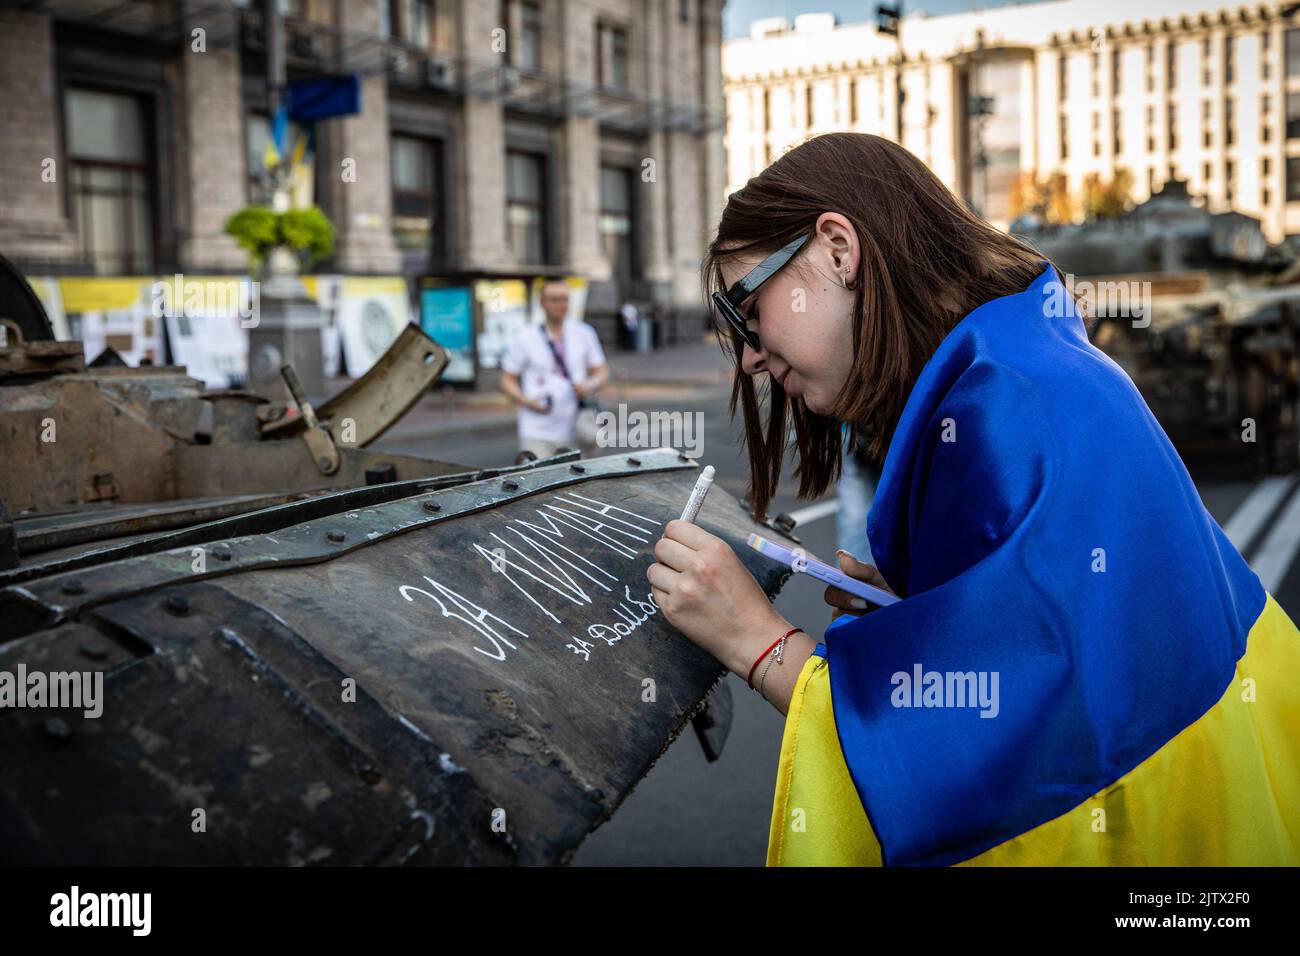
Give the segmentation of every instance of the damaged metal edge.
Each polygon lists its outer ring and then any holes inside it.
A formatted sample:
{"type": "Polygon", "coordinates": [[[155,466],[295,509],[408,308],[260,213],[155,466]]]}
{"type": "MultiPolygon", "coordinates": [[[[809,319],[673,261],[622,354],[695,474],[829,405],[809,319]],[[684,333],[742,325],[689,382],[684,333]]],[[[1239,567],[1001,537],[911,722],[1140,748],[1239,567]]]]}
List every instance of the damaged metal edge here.
{"type": "Polygon", "coordinates": [[[347,509],[371,506],[430,491],[489,479],[501,475],[537,470],[556,464],[579,460],[580,452],[573,451],[524,464],[448,474],[314,495],[306,499],[247,511],[173,531],[162,532],[144,539],[96,549],[74,556],[21,566],[0,573],[0,587],[83,568],[223,538],[272,531],[347,509]]]}
{"type": "MultiPolygon", "coordinates": [[[[13,585],[0,591],[0,614],[11,621],[0,633],[5,640],[64,622],[95,606],[169,584],[202,580],[259,568],[291,566],[325,561],[378,541],[559,488],[591,480],[699,467],[695,460],[669,447],[631,455],[619,454],[511,473],[508,477],[476,481],[355,510],[347,510],[267,533],[204,541],[204,547],[188,546],[52,575],[27,585],[13,585]],[[13,613],[17,604],[25,613],[13,613]]],[[[175,608],[172,613],[185,614],[184,608],[175,608]]]]}

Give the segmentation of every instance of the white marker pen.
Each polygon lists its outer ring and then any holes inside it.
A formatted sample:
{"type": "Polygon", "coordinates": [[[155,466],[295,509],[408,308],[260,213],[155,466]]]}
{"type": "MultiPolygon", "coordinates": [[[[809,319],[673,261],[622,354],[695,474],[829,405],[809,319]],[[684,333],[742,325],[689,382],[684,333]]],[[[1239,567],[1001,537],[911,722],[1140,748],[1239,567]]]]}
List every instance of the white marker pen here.
{"type": "Polygon", "coordinates": [[[693,489],[686,505],[681,515],[681,520],[693,523],[703,503],[706,494],[712,483],[715,472],[714,466],[710,465],[705,467],[693,489]]]}

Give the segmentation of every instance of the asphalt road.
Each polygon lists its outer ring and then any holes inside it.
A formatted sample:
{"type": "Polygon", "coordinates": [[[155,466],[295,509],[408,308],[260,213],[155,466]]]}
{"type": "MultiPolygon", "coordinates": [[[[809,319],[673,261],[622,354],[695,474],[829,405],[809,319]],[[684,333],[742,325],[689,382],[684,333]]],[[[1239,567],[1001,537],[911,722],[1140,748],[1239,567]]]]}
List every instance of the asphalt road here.
{"type": "MultiPolygon", "coordinates": [[[[707,762],[693,732],[688,730],[671,746],[613,816],[582,844],[573,865],[761,865],[765,858],[775,776],[784,718],[734,675],[729,676],[736,713],[721,759],[707,762]]],[[[1295,560],[1300,541],[1300,475],[1265,478],[1229,474],[1223,466],[1189,465],[1207,508],[1250,562],[1284,609],[1300,608],[1300,563],[1295,560]]],[[[719,485],[738,498],[745,494],[746,473],[737,439],[740,424],[729,421],[725,391],[696,391],[685,403],[656,403],[653,409],[702,415],[701,461],[716,466],[719,485]]],[[[513,426],[495,426],[425,438],[407,433],[378,443],[380,447],[478,466],[492,466],[512,461],[517,449],[513,426]]],[[[775,602],[779,611],[817,638],[832,618],[822,599],[824,586],[796,574],[775,602]]],[[[794,531],[811,553],[833,562],[836,540],[836,514],[828,506],[809,509],[794,531]]],[[[797,514],[812,503],[795,501],[796,484],[787,472],[770,511],[797,514]]]]}

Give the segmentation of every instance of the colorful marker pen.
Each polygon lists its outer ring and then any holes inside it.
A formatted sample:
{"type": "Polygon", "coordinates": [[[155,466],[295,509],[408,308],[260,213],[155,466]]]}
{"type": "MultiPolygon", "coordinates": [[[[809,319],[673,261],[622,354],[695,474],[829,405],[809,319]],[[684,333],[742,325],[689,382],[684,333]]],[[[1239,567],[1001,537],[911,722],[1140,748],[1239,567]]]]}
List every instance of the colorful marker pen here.
{"type": "Polygon", "coordinates": [[[880,606],[887,606],[898,602],[900,598],[889,592],[859,580],[806,555],[802,549],[794,551],[751,532],[748,537],[748,543],[753,549],[790,567],[797,572],[805,573],[827,584],[880,606]]]}

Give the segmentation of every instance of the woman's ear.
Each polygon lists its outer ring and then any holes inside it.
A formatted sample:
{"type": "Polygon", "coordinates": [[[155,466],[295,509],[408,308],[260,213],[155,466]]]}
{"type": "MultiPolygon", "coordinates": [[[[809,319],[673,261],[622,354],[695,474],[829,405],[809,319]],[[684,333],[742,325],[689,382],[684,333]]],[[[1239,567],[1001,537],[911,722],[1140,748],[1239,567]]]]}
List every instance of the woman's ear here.
{"type": "Polygon", "coordinates": [[[853,278],[857,275],[860,255],[860,250],[856,232],[847,218],[839,213],[827,212],[820,215],[814,229],[815,237],[828,255],[827,267],[841,284],[843,280],[847,280],[851,288],[853,278]]]}

